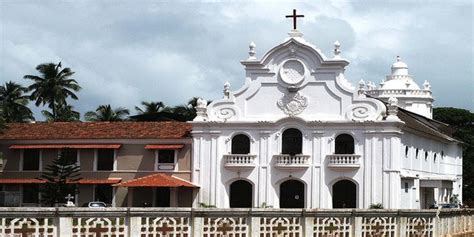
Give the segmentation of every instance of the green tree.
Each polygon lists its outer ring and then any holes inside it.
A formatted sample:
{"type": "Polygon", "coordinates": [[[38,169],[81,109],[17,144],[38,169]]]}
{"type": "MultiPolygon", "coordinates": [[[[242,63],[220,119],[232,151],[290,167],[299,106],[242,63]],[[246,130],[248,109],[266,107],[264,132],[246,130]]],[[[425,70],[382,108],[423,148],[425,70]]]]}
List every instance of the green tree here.
{"type": "Polygon", "coordinates": [[[27,106],[30,97],[24,94],[28,91],[28,89],[14,82],[10,81],[1,86],[0,87],[0,106],[2,109],[2,117],[4,121],[8,123],[15,122],[23,122],[27,121],[34,120],[33,114],[31,110],[27,106]]]}
{"type": "Polygon", "coordinates": [[[36,69],[40,74],[40,76],[32,75],[25,75],[24,78],[34,81],[27,89],[32,92],[30,98],[34,100],[36,106],[47,105],[51,110],[52,119],[56,120],[59,108],[67,106],[67,99],[70,98],[77,100],[78,98],[75,92],[78,92],[81,88],[75,79],[69,78],[75,73],[69,68],[62,68],[60,61],[58,64],[50,63],[41,64],[36,67],[36,69]]]}
{"type": "Polygon", "coordinates": [[[46,121],[51,122],[55,121],[58,122],[70,122],[79,121],[80,119],[80,113],[74,110],[73,106],[69,105],[59,107],[57,111],[56,117],[54,117],[52,113],[46,110],[41,111],[43,115],[46,119],[46,121]]]}
{"type": "Polygon", "coordinates": [[[454,137],[463,142],[463,197],[464,203],[469,203],[471,207],[474,203],[474,113],[464,109],[440,107],[442,108],[435,108],[433,112],[433,117],[434,119],[448,124],[457,130],[454,133],[454,137]]]}
{"type": "MultiPolygon", "coordinates": [[[[180,118],[177,120],[184,121],[192,121],[196,116],[196,112],[195,108],[197,104],[198,97],[192,97],[185,105],[181,105],[173,107],[172,110],[171,110],[175,117],[180,118]]],[[[208,101],[208,105],[213,101],[208,101]]]]}
{"type": "Polygon", "coordinates": [[[65,197],[69,194],[74,195],[78,193],[77,185],[76,183],[81,179],[79,173],[81,168],[77,165],[76,161],[69,158],[65,155],[68,150],[67,149],[60,151],[58,156],[51,164],[46,167],[44,172],[41,175],[39,179],[46,181],[45,185],[41,190],[41,202],[46,205],[53,206],[58,203],[65,203],[65,197]]]}
{"type": "Polygon", "coordinates": [[[137,106],[135,106],[135,108],[139,115],[140,114],[155,114],[167,109],[168,107],[165,106],[163,102],[159,101],[155,102],[151,101],[151,102],[142,101],[141,104],[143,105],[143,109],[137,106]]]}
{"type": "Polygon", "coordinates": [[[101,105],[94,111],[92,111],[86,112],[84,116],[87,121],[121,121],[125,120],[125,116],[129,114],[129,110],[121,107],[115,108],[117,109],[112,109],[110,104],[106,104],[108,105],[101,105]]]}

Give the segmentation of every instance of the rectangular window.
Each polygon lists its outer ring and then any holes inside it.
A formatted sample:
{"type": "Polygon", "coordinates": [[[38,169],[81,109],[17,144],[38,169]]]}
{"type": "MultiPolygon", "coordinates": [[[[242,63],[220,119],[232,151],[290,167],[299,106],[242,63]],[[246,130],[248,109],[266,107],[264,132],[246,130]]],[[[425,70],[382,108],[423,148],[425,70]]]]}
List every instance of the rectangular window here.
{"type": "Polygon", "coordinates": [[[40,150],[36,149],[26,149],[24,150],[23,151],[23,165],[22,170],[27,171],[39,171],[40,169],[40,150]]]}
{"type": "Polygon", "coordinates": [[[114,149],[98,149],[97,152],[97,170],[102,171],[110,171],[114,170],[114,166],[115,154],[114,149]]]}
{"type": "Polygon", "coordinates": [[[405,182],[405,193],[408,193],[409,186],[408,182],[405,182]]]}
{"type": "Polygon", "coordinates": [[[174,170],[175,168],[175,150],[158,150],[157,165],[157,170],[174,170]]]}
{"type": "Polygon", "coordinates": [[[24,184],[23,187],[23,192],[22,194],[23,198],[22,202],[25,203],[39,203],[39,185],[37,184],[24,184]]]}
{"type": "Polygon", "coordinates": [[[77,159],[78,153],[77,149],[64,149],[60,150],[60,155],[71,163],[77,163],[77,159]]]}
{"type": "Polygon", "coordinates": [[[113,196],[113,187],[109,185],[96,185],[95,190],[95,195],[94,200],[103,202],[107,204],[112,204],[113,196]]]}

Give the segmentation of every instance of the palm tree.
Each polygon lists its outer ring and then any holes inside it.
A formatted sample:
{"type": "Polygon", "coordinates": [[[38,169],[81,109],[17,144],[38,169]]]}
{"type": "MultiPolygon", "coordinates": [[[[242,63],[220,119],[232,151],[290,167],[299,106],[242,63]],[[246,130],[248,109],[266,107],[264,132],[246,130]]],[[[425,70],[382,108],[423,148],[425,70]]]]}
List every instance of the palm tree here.
{"type": "Polygon", "coordinates": [[[137,106],[135,106],[135,108],[139,115],[140,114],[155,114],[160,112],[168,108],[168,107],[165,106],[163,102],[159,101],[155,102],[151,101],[151,102],[142,101],[141,103],[144,107],[144,109],[141,108],[137,106]]]}
{"type": "Polygon", "coordinates": [[[40,72],[40,76],[32,75],[25,75],[23,78],[33,80],[33,84],[28,87],[28,91],[32,91],[31,99],[35,101],[35,106],[46,105],[52,110],[51,114],[55,121],[57,117],[57,111],[59,107],[67,106],[67,98],[71,98],[77,100],[78,98],[75,93],[81,89],[76,80],[69,78],[75,73],[69,68],[62,69],[61,62],[57,63],[59,64],[49,63],[40,64],[35,68],[40,72]]]}
{"type": "Polygon", "coordinates": [[[67,105],[56,109],[58,110],[56,112],[56,117],[54,117],[52,113],[46,110],[42,110],[43,115],[46,119],[46,121],[51,122],[55,121],[58,122],[68,122],[79,121],[80,119],[80,113],[74,110],[73,111],[73,106],[69,105],[67,105]]]}
{"type": "Polygon", "coordinates": [[[128,115],[129,114],[129,110],[122,107],[119,107],[113,110],[109,104],[106,105],[101,105],[94,111],[96,112],[92,111],[86,112],[84,116],[87,121],[120,121],[124,120],[124,116],[128,115]]]}
{"type": "Polygon", "coordinates": [[[24,94],[28,91],[28,89],[14,82],[10,81],[1,86],[0,87],[0,106],[2,109],[2,116],[4,121],[8,123],[13,122],[23,122],[31,120],[34,120],[33,114],[31,110],[27,106],[30,97],[24,94]]]}

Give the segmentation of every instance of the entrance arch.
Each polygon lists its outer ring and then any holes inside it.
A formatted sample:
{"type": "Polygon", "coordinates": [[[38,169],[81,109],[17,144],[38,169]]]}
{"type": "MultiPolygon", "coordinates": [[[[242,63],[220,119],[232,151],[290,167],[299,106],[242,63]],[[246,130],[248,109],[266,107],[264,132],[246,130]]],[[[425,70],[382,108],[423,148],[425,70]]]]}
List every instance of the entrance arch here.
{"type": "Polygon", "coordinates": [[[288,180],[280,184],[280,208],[304,208],[305,204],[305,188],[304,184],[300,181],[296,180],[288,180]]]}
{"type": "Polygon", "coordinates": [[[332,190],[333,208],[356,208],[356,204],[357,196],[356,198],[357,189],[356,184],[353,182],[349,180],[340,180],[334,184],[332,190]]]}
{"type": "Polygon", "coordinates": [[[253,196],[252,185],[250,182],[243,180],[238,180],[233,182],[230,186],[230,207],[233,208],[251,208],[252,206],[252,200],[253,196]]]}

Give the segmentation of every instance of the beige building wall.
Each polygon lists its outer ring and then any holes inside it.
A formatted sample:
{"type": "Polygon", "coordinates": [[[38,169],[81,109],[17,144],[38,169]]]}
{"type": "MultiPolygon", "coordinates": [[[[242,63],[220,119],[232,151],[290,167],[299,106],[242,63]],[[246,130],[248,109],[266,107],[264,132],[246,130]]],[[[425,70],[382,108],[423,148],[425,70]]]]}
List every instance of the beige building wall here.
{"type": "MultiPolygon", "coordinates": [[[[42,171],[20,171],[22,149],[9,149],[9,146],[15,144],[53,144],[57,143],[64,144],[97,144],[101,143],[110,144],[123,144],[120,148],[116,150],[115,170],[111,171],[95,171],[96,149],[78,149],[82,179],[96,179],[121,178],[121,182],[161,172],[189,181],[191,181],[191,139],[184,139],[143,141],[139,140],[102,140],[98,141],[92,140],[58,141],[59,140],[41,141],[0,141],[0,150],[3,154],[3,165],[0,169],[0,178],[14,179],[35,178],[40,177],[42,171]],[[182,149],[177,150],[176,169],[173,171],[155,171],[156,150],[145,149],[146,144],[185,144],[182,149]]],[[[133,200],[133,206],[141,206],[143,202],[149,202],[153,203],[153,188],[147,188],[135,193],[133,200]]],[[[79,185],[78,206],[93,200],[94,185],[79,185]]],[[[184,190],[178,189],[175,202],[177,206],[191,206],[193,197],[193,189],[184,190]]],[[[114,187],[115,199],[115,206],[127,206],[129,194],[128,188],[118,187],[114,187]]],[[[41,166],[43,171],[58,155],[58,149],[41,149],[41,166]]],[[[11,189],[18,190],[19,185],[5,184],[4,190],[11,189]]]]}

